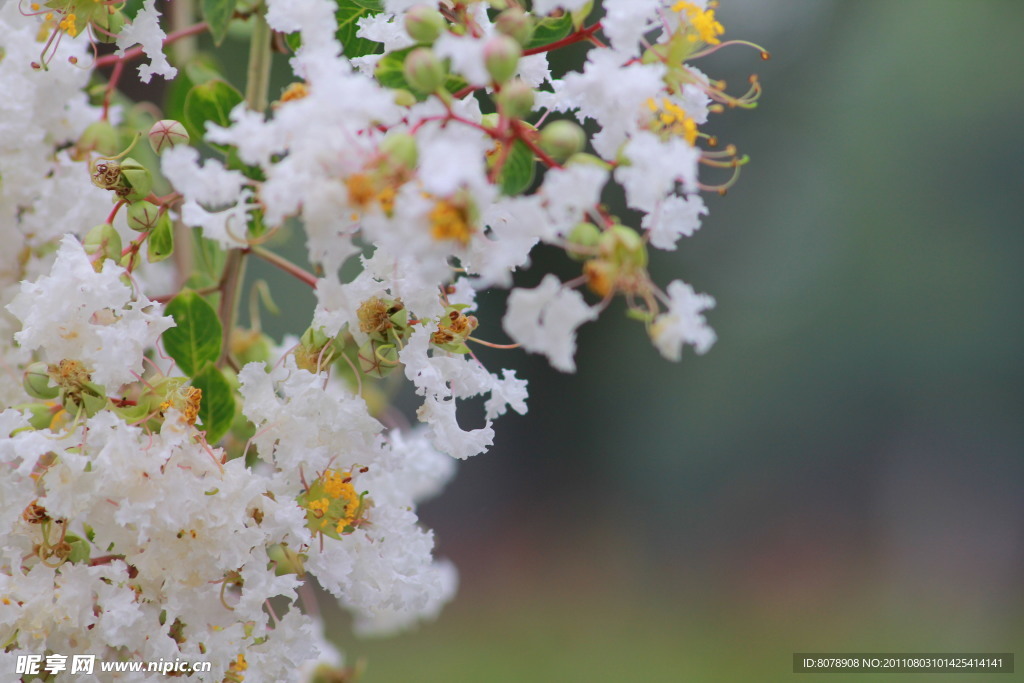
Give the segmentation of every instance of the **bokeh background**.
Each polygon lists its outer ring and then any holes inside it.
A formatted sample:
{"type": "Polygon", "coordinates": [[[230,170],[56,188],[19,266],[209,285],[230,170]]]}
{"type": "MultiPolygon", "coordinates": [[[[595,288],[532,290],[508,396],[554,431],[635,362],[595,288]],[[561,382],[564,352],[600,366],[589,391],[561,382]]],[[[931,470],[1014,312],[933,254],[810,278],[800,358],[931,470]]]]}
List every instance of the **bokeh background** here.
{"type": "MultiPolygon", "coordinates": [[[[1024,656],[1024,362],[1024,47],[1024,3],[1014,0],[722,0],[719,14],[729,37],[753,40],[772,50],[770,62],[742,47],[723,50],[699,65],[740,89],[755,71],[767,91],[756,111],[729,111],[707,129],[753,158],[727,197],[711,197],[703,230],[653,261],[659,283],[680,277],[718,299],[709,317],[720,339],[709,354],[669,365],[656,354],[638,324],[625,320],[620,306],[581,331],[578,375],[553,372],[544,360],[515,350],[481,354],[488,366],[514,368],[531,382],[530,414],[501,418],[494,449],[463,464],[449,491],[420,511],[444,555],[460,567],[460,593],[437,621],[394,639],[357,640],[343,615],[327,606],[332,632],[352,663],[365,663],[364,683],[442,683],[906,680],[906,675],[793,675],[793,652],[1008,652],[1024,656]]],[[[563,258],[542,251],[521,284],[532,286],[549,267],[568,279],[579,273],[563,258]]],[[[484,301],[481,336],[500,342],[500,292],[484,301]]],[[[298,285],[282,296],[294,312],[312,307],[312,297],[298,285]]],[[[991,676],[913,676],[914,681],[993,680],[991,676]]],[[[294,329],[303,322],[264,319],[267,330],[294,329]]]]}
{"type": "MultiPolygon", "coordinates": [[[[737,186],[725,198],[709,197],[710,214],[700,232],[654,262],[661,283],[680,275],[719,302],[709,317],[720,339],[709,354],[666,364],[619,308],[580,332],[579,374],[562,376],[539,359],[512,351],[489,355],[488,364],[515,368],[531,382],[530,414],[501,418],[495,449],[464,464],[451,488],[421,514],[461,573],[460,594],[436,622],[394,639],[364,642],[339,634],[350,659],[367,658],[366,683],[449,682],[907,680],[907,675],[793,675],[793,652],[1024,652],[1024,216],[1024,4],[1016,0],[722,0],[719,14],[729,37],[750,39],[772,50],[768,63],[743,47],[720,51],[700,68],[739,87],[753,70],[766,88],[759,109],[716,116],[713,132],[753,157],[737,186]]],[[[993,680],[993,676],[912,675],[913,680],[993,680]]],[[[554,256],[541,264],[575,273],[554,256]]]]}

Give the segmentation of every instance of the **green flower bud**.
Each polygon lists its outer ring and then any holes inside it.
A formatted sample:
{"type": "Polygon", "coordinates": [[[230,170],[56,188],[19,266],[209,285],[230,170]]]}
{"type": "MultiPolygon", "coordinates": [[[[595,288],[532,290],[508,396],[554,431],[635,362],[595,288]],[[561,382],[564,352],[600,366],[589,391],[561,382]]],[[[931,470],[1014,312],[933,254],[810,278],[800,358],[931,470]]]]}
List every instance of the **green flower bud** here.
{"type": "Polygon", "coordinates": [[[380,145],[380,149],[391,164],[409,169],[414,169],[418,160],[417,144],[414,136],[403,132],[393,132],[385,136],[380,145]]]}
{"type": "Polygon", "coordinates": [[[525,118],[532,112],[535,96],[534,90],[526,83],[520,79],[514,79],[503,87],[496,97],[496,101],[506,115],[515,118],[525,118]]]}
{"type": "Polygon", "coordinates": [[[556,161],[561,163],[584,148],[586,141],[586,136],[584,130],[577,123],[563,119],[554,121],[545,126],[541,132],[539,143],[540,147],[556,161]]]}
{"type": "Polygon", "coordinates": [[[116,189],[117,195],[131,202],[141,200],[148,196],[152,189],[153,182],[152,173],[136,160],[131,158],[126,158],[121,164],[122,188],[116,189]]]}
{"type": "Polygon", "coordinates": [[[413,50],[408,54],[403,66],[403,73],[408,83],[416,90],[422,93],[432,93],[438,90],[443,86],[446,79],[446,68],[440,59],[428,48],[421,47],[413,50]]]}
{"type": "Polygon", "coordinates": [[[513,7],[502,12],[495,20],[495,28],[501,33],[514,39],[520,45],[524,47],[528,44],[533,35],[534,29],[534,24],[532,19],[525,11],[518,7],[513,7]]]}
{"type": "Polygon", "coordinates": [[[359,367],[365,375],[382,378],[400,366],[397,346],[389,343],[383,344],[371,338],[366,341],[359,349],[358,354],[359,367]]]}
{"type": "Polygon", "coordinates": [[[91,32],[99,43],[114,43],[123,29],[126,21],[125,17],[122,11],[116,9],[108,4],[104,10],[96,11],[93,16],[92,23],[101,30],[91,32]]]}
{"type": "Polygon", "coordinates": [[[597,255],[599,242],[602,234],[601,230],[591,222],[582,222],[575,226],[566,237],[567,241],[567,254],[575,260],[582,261],[597,255]]]}
{"type": "Polygon", "coordinates": [[[160,208],[154,204],[145,200],[141,200],[128,205],[127,214],[127,221],[130,228],[138,232],[146,232],[155,228],[160,217],[160,208]]]}
{"type": "Polygon", "coordinates": [[[333,340],[329,337],[319,328],[309,327],[300,338],[300,343],[294,352],[297,366],[310,372],[316,373],[327,368],[334,355],[334,349],[326,348],[333,340]]]}
{"type": "Polygon", "coordinates": [[[608,170],[612,170],[612,165],[606,161],[592,154],[580,152],[572,155],[566,162],[566,165],[583,164],[587,164],[599,167],[608,170]]]}
{"type": "Polygon", "coordinates": [[[252,362],[270,362],[273,343],[268,336],[255,330],[244,330],[236,327],[232,332],[230,341],[232,356],[238,360],[241,366],[252,362]]]}
{"type": "Polygon", "coordinates": [[[74,147],[72,155],[76,161],[83,161],[91,151],[104,155],[115,155],[118,150],[118,132],[108,121],[102,120],[93,123],[86,127],[74,147]]]}
{"type": "Polygon", "coordinates": [[[56,398],[59,392],[59,388],[52,385],[47,364],[42,362],[34,362],[27,367],[23,376],[23,385],[27,394],[33,398],[45,400],[51,400],[56,398]]]}
{"type": "Polygon", "coordinates": [[[407,34],[418,42],[425,44],[433,44],[437,39],[447,28],[448,24],[444,17],[436,8],[425,5],[416,5],[408,10],[405,16],[404,23],[407,34]]]}
{"type": "Polygon", "coordinates": [[[159,155],[165,150],[177,145],[185,145],[189,144],[190,138],[184,126],[180,122],[172,120],[162,120],[155,123],[149,131],[148,136],[151,146],[155,152],[159,155]]]}
{"type": "Polygon", "coordinates": [[[395,104],[402,107],[410,107],[416,104],[417,100],[414,94],[408,90],[401,88],[392,91],[395,104]]]}
{"type": "Polygon", "coordinates": [[[495,35],[485,45],[483,51],[485,65],[489,74],[496,83],[500,84],[504,83],[514,76],[518,68],[518,63],[523,51],[517,41],[505,35],[495,35]]]}
{"type": "Polygon", "coordinates": [[[274,566],[276,576],[283,576],[289,574],[295,574],[299,576],[304,576],[304,571],[303,556],[290,548],[285,544],[275,544],[267,547],[267,555],[274,566]]]}
{"type": "Polygon", "coordinates": [[[604,257],[620,266],[628,269],[645,268],[648,261],[648,256],[646,244],[641,236],[634,229],[617,223],[612,229],[601,234],[599,242],[599,247],[604,257]]]}
{"type": "Polygon", "coordinates": [[[86,235],[83,241],[83,246],[86,253],[91,256],[100,255],[92,261],[97,271],[101,271],[104,259],[111,259],[116,262],[120,260],[122,252],[122,242],[120,236],[111,224],[106,223],[92,227],[86,235]]]}

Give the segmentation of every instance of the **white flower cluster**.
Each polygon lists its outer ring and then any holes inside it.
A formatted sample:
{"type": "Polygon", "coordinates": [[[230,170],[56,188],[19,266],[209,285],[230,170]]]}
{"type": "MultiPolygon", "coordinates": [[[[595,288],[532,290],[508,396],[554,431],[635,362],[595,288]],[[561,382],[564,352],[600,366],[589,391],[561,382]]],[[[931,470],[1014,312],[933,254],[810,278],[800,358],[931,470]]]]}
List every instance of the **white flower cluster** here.
{"type": "Polygon", "coordinates": [[[473,345],[516,347],[543,355],[561,372],[576,371],[576,331],[619,296],[665,358],[679,360],[686,345],[703,354],[716,340],[703,315],[715,302],[679,279],[660,289],[647,270],[649,247],[673,251],[708,212],[699,192],[728,189],[746,159],[697,129],[717,110],[753,106],[761,88],[734,97],[687,62],[721,47],[721,28],[706,0],[603,0],[603,18],[583,0],[535,0],[529,12],[515,2],[269,0],[252,16],[234,15],[232,0],[205,3],[207,24],[171,32],[153,0],[136,9],[86,0],[44,5],[8,3],[0,14],[0,202],[0,506],[0,656],[85,652],[110,660],[199,660],[212,662],[211,681],[321,680],[346,674],[311,611],[302,608],[312,578],[351,612],[360,633],[389,633],[435,616],[456,591],[455,569],[433,555],[433,534],[419,525],[415,505],[442,490],[460,460],[482,453],[494,443],[494,421],[509,409],[526,414],[527,383],[510,371],[492,372],[475,358],[473,345]],[[139,114],[120,119],[112,100],[127,62],[145,55],[139,79],[178,77],[163,44],[207,27],[221,39],[230,20],[255,23],[246,95],[219,78],[196,82],[184,104],[184,123],[161,119],[149,131],[154,157],[138,153],[139,114]],[[283,347],[235,319],[245,259],[262,258],[316,289],[317,307],[305,333],[283,347]],[[541,242],[562,250],[582,268],[570,282],[546,273],[535,288],[512,286],[541,242]],[[272,42],[292,48],[293,81],[269,108],[262,104],[272,42]],[[315,275],[266,248],[269,235],[301,225],[315,275]],[[378,384],[407,381],[419,399],[416,428],[405,428],[378,384]],[[593,45],[580,69],[555,78],[547,54],[575,42],[593,45]],[[512,288],[502,320],[488,319],[476,309],[476,294],[492,287],[512,288]],[[616,184],[640,219],[630,227],[603,201],[616,184]],[[483,426],[460,425],[459,404],[477,396],[483,401],[483,426]],[[109,80],[92,104],[85,95],[91,61],[109,80]],[[715,186],[700,178],[701,165],[732,175],[715,186]],[[116,42],[116,51],[92,58],[89,42],[116,42]],[[515,344],[486,342],[501,329],[515,344]]]}

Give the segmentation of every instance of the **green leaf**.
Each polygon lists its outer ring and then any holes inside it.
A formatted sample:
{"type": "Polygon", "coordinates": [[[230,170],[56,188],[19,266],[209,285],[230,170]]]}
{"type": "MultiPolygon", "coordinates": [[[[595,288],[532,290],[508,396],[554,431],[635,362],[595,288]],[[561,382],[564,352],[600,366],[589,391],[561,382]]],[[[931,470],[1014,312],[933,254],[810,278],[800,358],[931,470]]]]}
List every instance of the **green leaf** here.
{"type": "Polygon", "coordinates": [[[237,0],[202,0],[201,8],[203,19],[208,23],[215,45],[219,46],[226,36],[228,24],[233,17],[237,0]]]}
{"type": "MultiPolygon", "coordinates": [[[[415,89],[410,86],[404,76],[403,69],[405,58],[415,47],[411,47],[387,54],[378,61],[374,76],[379,82],[386,87],[394,89],[404,89],[415,93],[415,89]]],[[[451,94],[463,89],[469,84],[461,77],[450,72],[444,86],[451,94]]],[[[422,100],[426,99],[427,95],[417,92],[417,99],[422,100]]]]}
{"type": "Polygon", "coordinates": [[[222,326],[213,307],[198,294],[191,290],[184,290],[168,303],[165,312],[174,318],[176,326],[165,331],[162,337],[165,350],[175,360],[182,372],[191,377],[195,377],[204,364],[215,361],[220,357],[222,342],[222,326]]]}
{"type": "Polygon", "coordinates": [[[190,231],[192,235],[193,248],[192,252],[194,257],[193,270],[186,283],[189,288],[204,290],[216,286],[219,281],[226,262],[226,252],[214,241],[201,236],[201,231],[190,231]]]}
{"type": "Polygon", "coordinates": [[[223,78],[214,60],[210,55],[201,53],[190,60],[184,67],[179,69],[179,75],[168,84],[167,91],[164,101],[164,118],[180,121],[184,121],[184,106],[188,94],[194,86],[218,78],[223,78]]]}
{"type": "Polygon", "coordinates": [[[192,378],[192,386],[199,388],[202,392],[199,411],[199,419],[206,434],[207,443],[213,444],[220,440],[229,429],[233,421],[236,408],[232,390],[227,380],[221,372],[212,364],[207,364],[199,373],[192,378]]]}
{"type": "Polygon", "coordinates": [[[343,47],[344,55],[350,59],[372,54],[378,54],[383,52],[383,44],[363,38],[357,36],[359,19],[377,14],[383,11],[383,2],[372,0],[337,0],[336,22],[338,27],[336,35],[343,47]]]}
{"type": "Polygon", "coordinates": [[[573,18],[571,14],[563,14],[562,16],[554,17],[546,17],[542,19],[537,23],[532,37],[528,44],[523,48],[526,50],[551,44],[568,36],[573,27],[573,18]]]}
{"type": "Polygon", "coordinates": [[[535,173],[535,158],[531,149],[523,142],[517,139],[513,145],[500,172],[500,186],[503,193],[510,196],[519,194],[527,190],[533,182],[535,173]]]}
{"type": "Polygon", "coordinates": [[[149,262],[154,263],[164,260],[172,254],[174,249],[174,234],[172,222],[168,214],[165,212],[160,215],[156,225],[150,233],[147,239],[147,255],[149,262]]]}
{"type": "MultiPolygon", "coordinates": [[[[215,79],[195,86],[189,92],[185,100],[183,122],[193,140],[205,139],[205,122],[212,122],[220,126],[227,127],[230,123],[229,112],[243,101],[243,96],[238,90],[223,80],[215,79]]],[[[210,144],[216,149],[226,152],[227,146],[210,144]]]]}

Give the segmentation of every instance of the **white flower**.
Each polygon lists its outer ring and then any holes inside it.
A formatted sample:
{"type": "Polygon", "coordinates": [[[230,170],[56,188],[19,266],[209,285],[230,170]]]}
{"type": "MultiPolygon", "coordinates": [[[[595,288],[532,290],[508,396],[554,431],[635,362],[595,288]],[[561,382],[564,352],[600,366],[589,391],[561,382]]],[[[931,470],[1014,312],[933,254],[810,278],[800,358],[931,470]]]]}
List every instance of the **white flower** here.
{"type": "Polygon", "coordinates": [[[615,172],[615,179],[626,189],[627,202],[630,207],[650,212],[675,189],[676,183],[681,183],[686,191],[696,191],[699,150],[689,145],[681,138],[671,138],[664,142],[651,132],[639,131],[626,146],[625,152],[630,164],[619,166],[615,172]]]}
{"type": "Polygon", "coordinates": [[[166,35],[160,26],[160,12],[155,9],[155,0],[146,0],[132,22],[125,25],[117,37],[118,55],[123,56],[126,50],[139,43],[151,63],[139,65],[139,78],[144,83],[149,83],[153,74],[162,76],[166,79],[173,79],[177,74],[177,69],[170,65],[163,51],[163,45],[166,35]]]}
{"type": "Polygon", "coordinates": [[[605,17],[602,21],[602,29],[609,39],[613,48],[618,52],[628,57],[634,57],[640,55],[640,41],[658,18],[658,10],[661,6],[661,0],[604,0],[605,17]]]}
{"type": "Polygon", "coordinates": [[[435,42],[433,48],[438,57],[450,59],[452,70],[464,76],[470,85],[485,86],[492,82],[485,65],[483,54],[485,45],[487,41],[486,37],[477,38],[470,36],[459,36],[446,32],[435,42]]]}
{"type": "Polygon", "coordinates": [[[701,226],[700,216],[707,215],[708,211],[701,196],[696,194],[684,196],[670,195],[653,211],[642,218],[642,227],[649,231],[651,245],[657,248],[667,250],[675,250],[677,241],[680,236],[690,236],[701,226]]]}
{"type": "Polygon", "coordinates": [[[650,333],[656,347],[667,360],[680,361],[683,344],[691,344],[699,355],[707,352],[717,339],[715,333],[707,324],[702,312],[715,306],[715,300],[707,294],[697,294],[691,286],[677,279],[668,285],[667,292],[670,299],[668,312],[659,315],[651,326],[650,333]]]}
{"type": "Polygon", "coordinates": [[[513,290],[508,299],[507,311],[503,320],[503,327],[512,339],[520,343],[526,350],[547,355],[553,367],[564,372],[575,372],[576,329],[583,323],[597,318],[597,311],[586,304],[579,292],[564,287],[555,275],[547,274],[538,287],[531,290],[519,288],[513,290]]]}
{"type": "Polygon", "coordinates": [[[162,171],[167,178],[186,198],[213,209],[234,205],[238,202],[242,188],[246,181],[245,177],[241,172],[224,168],[222,163],[214,159],[207,159],[199,166],[199,152],[192,146],[176,146],[162,154],[161,163],[162,171]]]}
{"type": "Polygon", "coordinates": [[[22,323],[23,329],[14,336],[22,346],[30,350],[43,349],[52,362],[67,359],[81,360],[89,366],[94,381],[113,390],[142,373],[142,351],[154,345],[159,335],[174,324],[172,318],[160,315],[161,307],[140,294],[133,301],[131,289],[119,280],[125,270],[108,260],[100,273],[95,272],[81,244],[70,234],[63,239],[50,275],[22,284],[20,293],[7,307],[22,323]]]}

